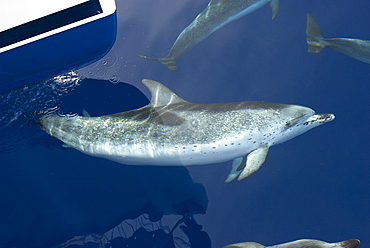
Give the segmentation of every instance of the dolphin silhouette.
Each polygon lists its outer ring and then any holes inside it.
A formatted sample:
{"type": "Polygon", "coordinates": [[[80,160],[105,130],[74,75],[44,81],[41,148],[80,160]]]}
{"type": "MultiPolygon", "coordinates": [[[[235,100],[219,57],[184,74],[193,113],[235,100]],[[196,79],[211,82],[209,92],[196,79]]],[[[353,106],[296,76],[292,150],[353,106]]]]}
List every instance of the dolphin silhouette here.
{"type": "Polygon", "coordinates": [[[170,50],[169,54],[163,58],[157,58],[140,55],[141,57],[152,60],[156,60],[167,66],[171,70],[176,70],[177,68],[175,61],[177,60],[194,46],[214,32],[226,24],[233,21],[258,9],[269,2],[272,9],[272,19],[277,15],[279,8],[279,0],[211,0],[206,8],[194,19],[192,23],[183,30],[178,37],[170,50]]]}
{"type": "Polygon", "coordinates": [[[366,63],[370,63],[370,40],[364,40],[348,38],[332,38],[328,39],[323,37],[319,27],[315,21],[310,14],[307,14],[307,20],[306,33],[307,37],[306,39],[308,46],[308,52],[313,53],[319,53],[326,47],[331,49],[342,53],[352,57],[356,59],[366,63]]]}
{"type": "Polygon", "coordinates": [[[97,117],[45,115],[39,121],[43,129],[52,136],[56,137],[69,146],[89,155],[105,158],[124,164],[169,166],[174,165],[196,165],[216,163],[233,160],[232,169],[225,182],[229,182],[238,176],[240,180],[252,174],[262,165],[268,152],[269,147],[281,143],[297,136],[311,129],[334,119],[334,114],[316,114],[312,109],[296,105],[262,102],[245,102],[202,104],[196,104],[185,101],[159,82],[144,79],[143,84],[150,90],[152,97],[149,104],[141,108],[115,114],[97,117]]]}
{"type": "Polygon", "coordinates": [[[224,248],[356,248],[360,243],[360,241],[356,239],[352,239],[335,243],[328,243],[323,241],[311,239],[300,239],[302,240],[298,240],[290,242],[272,246],[265,246],[258,243],[252,242],[245,242],[228,245],[223,247],[224,248]]]}

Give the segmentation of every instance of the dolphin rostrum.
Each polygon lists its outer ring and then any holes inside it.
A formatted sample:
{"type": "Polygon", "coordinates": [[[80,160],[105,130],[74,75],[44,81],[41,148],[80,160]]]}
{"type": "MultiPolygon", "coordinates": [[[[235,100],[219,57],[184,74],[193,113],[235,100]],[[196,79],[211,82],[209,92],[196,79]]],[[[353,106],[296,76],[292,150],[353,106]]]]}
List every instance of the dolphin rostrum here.
{"type": "Polygon", "coordinates": [[[308,46],[308,52],[313,53],[319,53],[326,47],[331,49],[342,53],[352,57],[356,59],[366,63],[370,63],[370,40],[364,40],[348,38],[332,38],[328,39],[323,37],[319,27],[310,14],[307,14],[307,20],[306,33],[307,37],[306,39],[308,46]]]}
{"type": "Polygon", "coordinates": [[[154,58],[141,55],[140,56],[147,59],[156,60],[167,66],[171,70],[176,70],[177,68],[175,61],[179,59],[184,54],[201,41],[226,24],[233,21],[258,9],[269,2],[272,9],[272,19],[277,15],[279,8],[279,0],[211,0],[205,9],[194,19],[192,23],[183,30],[178,37],[170,50],[169,54],[163,58],[154,58]]]}
{"type": "Polygon", "coordinates": [[[223,247],[224,248],[278,248],[356,248],[360,243],[360,241],[356,239],[352,239],[340,242],[334,243],[328,243],[323,241],[311,239],[300,239],[302,240],[298,240],[290,242],[272,246],[265,246],[255,242],[245,242],[228,245],[223,247]]]}
{"type": "Polygon", "coordinates": [[[254,173],[264,162],[270,146],[281,143],[297,136],[311,129],[334,119],[334,114],[316,114],[312,109],[296,105],[262,102],[246,102],[203,104],[196,104],[185,101],[159,82],[144,79],[143,84],[148,88],[152,95],[150,103],[144,107],[125,112],[97,117],[45,115],[39,121],[43,129],[52,136],[56,137],[69,146],[87,154],[112,160],[123,164],[140,165],[157,165],[161,166],[172,165],[196,165],[217,163],[233,160],[231,172],[225,182],[229,182],[238,176],[240,180],[254,173]]]}

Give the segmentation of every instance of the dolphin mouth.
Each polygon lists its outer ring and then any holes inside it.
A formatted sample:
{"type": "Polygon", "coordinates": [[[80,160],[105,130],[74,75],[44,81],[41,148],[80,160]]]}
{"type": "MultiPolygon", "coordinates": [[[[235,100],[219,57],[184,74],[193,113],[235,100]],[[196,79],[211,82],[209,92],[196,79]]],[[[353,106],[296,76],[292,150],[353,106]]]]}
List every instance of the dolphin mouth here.
{"type": "Polygon", "coordinates": [[[329,122],[335,119],[335,117],[334,115],[330,113],[316,114],[311,114],[307,113],[293,119],[287,122],[286,123],[286,128],[289,128],[293,126],[300,125],[310,125],[315,123],[316,124],[323,124],[327,122],[329,122]]]}
{"type": "Polygon", "coordinates": [[[286,128],[289,128],[303,122],[304,121],[308,120],[308,118],[312,117],[312,113],[305,113],[286,122],[286,128]]]}
{"type": "Polygon", "coordinates": [[[335,118],[334,114],[328,113],[323,113],[321,114],[316,114],[311,116],[303,122],[303,125],[309,125],[315,123],[319,124],[320,122],[321,124],[329,122],[335,119],[335,118]]]}

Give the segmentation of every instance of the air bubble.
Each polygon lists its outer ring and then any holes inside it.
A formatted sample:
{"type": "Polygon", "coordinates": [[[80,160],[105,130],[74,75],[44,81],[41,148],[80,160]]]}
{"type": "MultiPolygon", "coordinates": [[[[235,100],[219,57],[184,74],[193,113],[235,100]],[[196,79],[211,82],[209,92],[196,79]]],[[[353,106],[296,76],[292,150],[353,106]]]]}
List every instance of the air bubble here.
{"type": "Polygon", "coordinates": [[[95,73],[95,75],[99,77],[103,77],[105,75],[105,71],[102,69],[98,69],[95,73]]]}
{"type": "Polygon", "coordinates": [[[109,77],[109,81],[114,84],[117,84],[119,81],[119,76],[117,75],[112,75],[109,77]]]}
{"type": "Polygon", "coordinates": [[[102,65],[106,68],[110,68],[114,67],[118,64],[119,60],[119,57],[115,55],[111,55],[113,56],[106,56],[101,62],[102,65]]]}

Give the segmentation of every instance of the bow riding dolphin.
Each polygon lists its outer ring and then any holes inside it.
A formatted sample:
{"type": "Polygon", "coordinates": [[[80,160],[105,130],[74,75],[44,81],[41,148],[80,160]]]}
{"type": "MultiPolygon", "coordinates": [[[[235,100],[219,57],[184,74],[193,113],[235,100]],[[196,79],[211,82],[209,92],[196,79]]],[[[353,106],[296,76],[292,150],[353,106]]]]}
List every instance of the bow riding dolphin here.
{"type": "Polygon", "coordinates": [[[150,103],[144,107],[120,113],[98,117],[45,115],[38,120],[43,129],[52,136],[56,137],[69,146],[87,154],[112,160],[123,164],[168,166],[175,165],[196,165],[217,163],[233,160],[232,169],[225,182],[229,182],[238,176],[240,180],[254,173],[263,163],[270,147],[295,137],[315,127],[335,119],[333,114],[316,114],[312,109],[296,105],[262,102],[237,102],[231,103],[197,104],[185,101],[159,82],[144,79],[143,84],[150,90],[152,97],[150,103]]]}
{"type": "Polygon", "coordinates": [[[308,52],[313,53],[319,53],[326,47],[331,49],[342,53],[352,57],[356,59],[366,63],[370,63],[370,40],[364,40],[348,38],[332,38],[328,39],[323,37],[319,27],[310,14],[307,14],[307,22],[306,33],[307,37],[306,39],[308,46],[308,52]]]}
{"type": "Polygon", "coordinates": [[[286,243],[276,245],[272,246],[265,246],[255,242],[245,242],[228,245],[223,247],[224,248],[356,248],[360,243],[360,241],[356,239],[345,240],[345,241],[334,243],[328,243],[323,241],[311,239],[300,239],[302,240],[298,240],[286,243]]]}
{"type": "Polygon", "coordinates": [[[182,31],[176,40],[167,56],[163,58],[154,58],[141,55],[140,56],[147,59],[156,60],[167,66],[171,70],[176,70],[177,68],[175,61],[179,59],[184,54],[201,41],[226,24],[233,21],[258,9],[269,2],[272,9],[272,19],[277,15],[279,8],[279,0],[211,0],[208,5],[194,20],[191,24],[182,31]]]}

